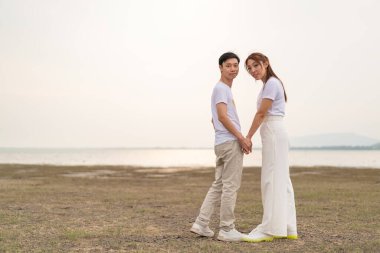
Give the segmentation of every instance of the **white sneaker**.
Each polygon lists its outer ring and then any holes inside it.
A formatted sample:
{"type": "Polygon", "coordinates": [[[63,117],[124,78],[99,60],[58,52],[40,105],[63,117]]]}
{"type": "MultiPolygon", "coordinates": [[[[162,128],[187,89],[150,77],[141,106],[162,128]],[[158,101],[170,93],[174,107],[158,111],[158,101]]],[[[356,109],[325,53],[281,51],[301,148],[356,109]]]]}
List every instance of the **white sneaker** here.
{"type": "Polygon", "coordinates": [[[273,241],[274,237],[272,235],[261,232],[256,229],[253,229],[249,234],[244,236],[242,239],[243,241],[250,242],[261,242],[265,241],[268,242],[273,241]]]}
{"type": "Polygon", "coordinates": [[[202,226],[196,223],[194,223],[191,228],[190,231],[199,235],[207,237],[212,237],[214,236],[214,232],[207,226],[202,226]]]}
{"type": "Polygon", "coordinates": [[[217,239],[223,241],[231,241],[229,242],[236,241],[241,241],[242,239],[245,235],[241,233],[235,229],[233,229],[229,231],[228,232],[221,229],[219,232],[217,239]]]}

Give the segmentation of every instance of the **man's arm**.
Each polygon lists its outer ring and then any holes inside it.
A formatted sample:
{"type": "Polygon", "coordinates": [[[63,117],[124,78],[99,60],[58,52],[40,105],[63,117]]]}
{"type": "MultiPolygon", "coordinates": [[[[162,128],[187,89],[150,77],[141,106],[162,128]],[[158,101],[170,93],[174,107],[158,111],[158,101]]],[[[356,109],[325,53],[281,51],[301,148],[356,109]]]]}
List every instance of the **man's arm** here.
{"type": "Polygon", "coordinates": [[[238,140],[244,152],[244,153],[248,154],[249,153],[251,149],[250,145],[250,141],[245,138],[244,137],[234,126],[230,119],[228,118],[227,111],[227,105],[224,103],[218,103],[216,106],[217,109],[218,119],[229,132],[235,136],[238,140]]]}

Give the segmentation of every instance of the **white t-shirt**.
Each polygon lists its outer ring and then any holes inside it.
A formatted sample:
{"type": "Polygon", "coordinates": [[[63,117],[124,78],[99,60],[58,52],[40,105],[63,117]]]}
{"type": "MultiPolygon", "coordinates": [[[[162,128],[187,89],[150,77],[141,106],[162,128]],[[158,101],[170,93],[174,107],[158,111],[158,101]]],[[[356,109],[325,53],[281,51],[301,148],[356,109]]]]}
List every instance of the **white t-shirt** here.
{"type": "Polygon", "coordinates": [[[218,119],[218,117],[216,105],[219,103],[223,103],[227,105],[227,115],[233,124],[236,129],[240,132],[241,130],[239,119],[237,113],[232,94],[231,89],[229,86],[220,81],[214,87],[211,99],[211,108],[213,121],[215,129],[215,145],[217,145],[228,141],[238,139],[234,135],[229,132],[218,119]]]}
{"type": "Polygon", "coordinates": [[[280,80],[274,77],[270,77],[264,85],[262,90],[261,91],[258,96],[257,103],[257,109],[259,109],[262,101],[262,99],[266,98],[272,100],[273,102],[266,115],[271,116],[285,116],[285,101],[284,90],[280,80]]]}

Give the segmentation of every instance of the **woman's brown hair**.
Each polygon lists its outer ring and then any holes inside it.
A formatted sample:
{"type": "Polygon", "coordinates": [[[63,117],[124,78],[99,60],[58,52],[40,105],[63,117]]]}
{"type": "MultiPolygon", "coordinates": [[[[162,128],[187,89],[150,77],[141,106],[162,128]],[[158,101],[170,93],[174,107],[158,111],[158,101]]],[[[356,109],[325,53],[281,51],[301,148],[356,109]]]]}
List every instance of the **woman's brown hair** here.
{"type": "Polygon", "coordinates": [[[285,101],[287,101],[287,97],[284,86],[282,82],[277,76],[274,72],[270,65],[268,57],[264,55],[261,53],[256,52],[249,55],[245,61],[245,66],[247,70],[247,64],[248,60],[252,60],[261,64],[268,63],[267,72],[267,74],[265,78],[265,82],[264,83],[272,76],[278,79],[281,83],[283,87],[284,93],[285,101]]]}

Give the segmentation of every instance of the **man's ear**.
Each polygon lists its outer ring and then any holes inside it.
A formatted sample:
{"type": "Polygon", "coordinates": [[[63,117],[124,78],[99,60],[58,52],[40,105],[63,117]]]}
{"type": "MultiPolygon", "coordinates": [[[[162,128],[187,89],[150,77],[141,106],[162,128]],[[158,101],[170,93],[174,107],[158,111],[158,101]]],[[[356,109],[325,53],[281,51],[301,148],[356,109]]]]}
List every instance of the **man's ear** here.
{"type": "Polygon", "coordinates": [[[221,65],[219,65],[219,68],[222,73],[222,70],[223,66],[221,65]]]}

